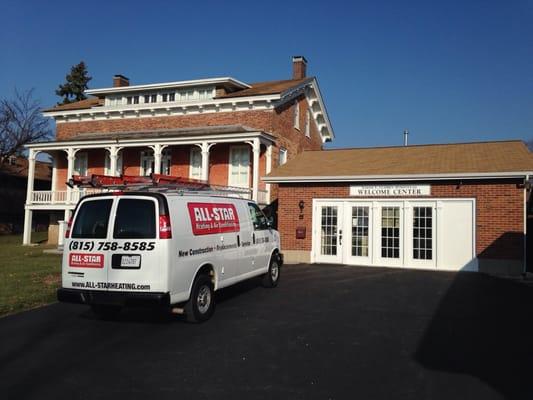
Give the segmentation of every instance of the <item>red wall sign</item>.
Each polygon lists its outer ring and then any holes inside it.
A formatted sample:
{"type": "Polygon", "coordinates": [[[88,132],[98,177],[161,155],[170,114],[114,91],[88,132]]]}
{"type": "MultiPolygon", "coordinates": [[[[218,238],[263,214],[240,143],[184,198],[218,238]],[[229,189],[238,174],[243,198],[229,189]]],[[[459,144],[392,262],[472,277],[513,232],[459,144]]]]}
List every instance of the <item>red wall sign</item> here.
{"type": "Polygon", "coordinates": [[[69,266],[72,267],[95,268],[103,268],[104,260],[104,254],[97,254],[75,253],[69,253],[69,266]]]}
{"type": "Polygon", "coordinates": [[[238,214],[234,205],[225,203],[188,203],[188,209],[192,227],[193,235],[202,235],[229,232],[238,232],[240,229],[238,214]]]}

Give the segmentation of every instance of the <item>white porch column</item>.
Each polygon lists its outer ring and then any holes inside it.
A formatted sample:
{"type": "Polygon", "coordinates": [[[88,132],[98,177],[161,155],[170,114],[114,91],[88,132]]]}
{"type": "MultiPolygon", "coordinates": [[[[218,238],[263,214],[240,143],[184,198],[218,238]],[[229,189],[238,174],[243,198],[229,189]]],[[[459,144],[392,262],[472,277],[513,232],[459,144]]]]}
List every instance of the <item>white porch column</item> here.
{"type": "Polygon", "coordinates": [[[25,208],[24,220],[23,239],[23,245],[30,245],[31,243],[31,239],[32,217],[32,210],[25,208]]]}
{"type": "Polygon", "coordinates": [[[259,169],[260,146],[260,142],[259,138],[256,138],[251,141],[246,143],[250,143],[252,147],[253,157],[253,165],[252,186],[252,198],[254,201],[258,201],[259,169]]]}
{"type": "Polygon", "coordinates": [[[161,172],[161,157],[162,147],[160,144],[156,144],[150,147],[153,149],[154,159],[154,168],[153,173],[156,174],[160,174],[161,172]]]}
{"type": "MultiPolygon", "coordinates": [[[[65,151],[67,152],[67,181],[71,179],[74,172],[74,167],[76,150],[73,148],[69,148],[65,151]]],[[[66,202],[71,204],[72,200],[72,195],[73,189],[68,186],[67,187],[67,197],[66,202]]]]}
{"type": "Polygon", "coordinates": [[[28,159],[27,190],[26,204],[31,204],[32,202],[32,195],[34,186],[35,166],[35,158],[37,153],[32,149],[29,149],[28,159]]]}
{"type": "Polygon", "coordinates": [[[51,189],[52,193],[51,198],[52,203],[56,203],[56,197],[57,175],[57,155],[55,151],[52,155],[52,170],[51,189]]]}
{"type": "Polygon", "coordinates": [[[113,176],[117,176],[117,167],[118,153],[120,150],[120,148],[116,146],[111,146],[105,149],[109,152],[110,161],[109,165],[110,175],[113,176]]]}
{"type": "Polygon", "coordinates": [[[200,145],[202,158],[201,173],[201,180],[208,182],[209,180],[209,163],[210,149],[214,144],[215,143],[208,144],[210,143],[204,142],[200,145]]]}
{"type": "Polygon", "coordinates": [[[23,245],[29,245],[31,242],[32,214],[32,210],[28,209],[29,205],[32,204],[32,198],[34,185],[35,167],[35,158],[37,153],[33,149],[29,149],[28,158],[28,164],[27,193],[24,220],[23,241],[23,245]]]}
{"type": "MultiPolygon", "coordinates": [[[[266,174],[270,174],[272,167],[272,154],[273,146],[271,143],[267,144],[266,157],[266,174]]],[[[266,184],[267,196],[267,202],[270,203],[271,201],[271,184],[266,184]]]]}

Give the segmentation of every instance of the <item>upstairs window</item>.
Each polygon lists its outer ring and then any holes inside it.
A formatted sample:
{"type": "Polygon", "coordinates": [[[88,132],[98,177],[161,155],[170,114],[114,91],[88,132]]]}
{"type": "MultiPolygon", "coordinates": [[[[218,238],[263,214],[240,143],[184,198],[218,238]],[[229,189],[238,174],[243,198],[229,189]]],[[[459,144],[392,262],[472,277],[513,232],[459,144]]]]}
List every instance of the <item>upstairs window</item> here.
{"type": "Polygon", "coordinates": [[[175,93],[163,93],[162,96],[162,102],[174,102],[175,100],[175,93]]]}
{"type": "Polygon", "coordinates": [[[135,96],[128,96],[127,99],[127,103],[128,105],[133,104],[139,104],[139,96],[137,95],[135,96]]]}
{"type": "Polygon", "coordinates": [[[212,90],[210,89],[200,89],[198,92],[200,101],[201,100],[204,100],[212,98],[212,90]]]}
{"type": "Polygon", "coordinates": [[[311,117],[309,108],[306,113],[305,128],[305,133],[306,137],[310,137],[310,125],[311,119],[311,117]]]}
{"type": "Polygon", "coordinates": [[[278,164],[281,165],[285,164],[287,161],[287,153],[288,155],[287,149],[283,148],[280,148],[279,153],[279,155],[278,164]]]}
{"type": "Polygon", "coordinates": [[[144,95],[144,103],[156,103],[157,101],[157,94],[153,94],[149,95],[144,95]]]}
{"type": "Polygon", "coordinates": [[[299,130],[300,128],[300,111],[299,104],[298,100],[295,100],[294,105],[294,114],[293,119],[294,117],[294,128],[299,130]]]}

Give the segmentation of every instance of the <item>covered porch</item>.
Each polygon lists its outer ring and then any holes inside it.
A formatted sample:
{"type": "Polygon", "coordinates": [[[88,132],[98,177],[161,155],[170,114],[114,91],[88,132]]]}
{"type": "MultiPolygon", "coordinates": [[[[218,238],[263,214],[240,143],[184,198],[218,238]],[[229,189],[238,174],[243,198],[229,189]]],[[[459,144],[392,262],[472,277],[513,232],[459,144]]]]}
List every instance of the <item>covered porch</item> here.
{"type": "Polygon", "coordinates": [[[67,180],[74,175],[102,174],[116,176],[124,175],[147,176],[151,174],[164,174],[202,180],[211,184],[249,189],[249,197],[264,206],[270,204],[271,186],[261,182],[260,177],[270,172],[272,165],[272,153],[275,142],[273,135],[241,126],[213,127],[144,132],[124,132],[108,134],[89,134],[79,135],[73,140],[29,144],[29,165],[24,227],[23,244],[30,244],[32,210],[64,210],[66,220],[81,197],[102,190],[95,188],[71,188],[66,185],[67,180]],[[53,161],[53,169],[51,190],[39,191],[33,189],[36,155],[42,152],[49,154],[53,161]]]}

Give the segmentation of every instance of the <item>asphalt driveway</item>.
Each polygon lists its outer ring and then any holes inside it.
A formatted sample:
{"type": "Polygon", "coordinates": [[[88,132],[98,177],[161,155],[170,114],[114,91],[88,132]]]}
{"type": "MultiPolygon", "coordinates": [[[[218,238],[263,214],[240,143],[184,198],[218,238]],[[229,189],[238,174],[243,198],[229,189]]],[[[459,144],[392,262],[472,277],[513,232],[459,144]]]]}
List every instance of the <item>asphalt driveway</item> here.
{"type": "Polygon", "coordinates": [[[266,399],[465,399],[532,398],[533,339],[533,285],[471,273],[442,273],[323,265],[285,267],[279,288],[263,289],[253,280],[219,294],[219,303],[213,319],[202,325],[187,324],[178,318],[167,318],[142,310],[126,310],[117,321],[100,321],[84,306],[58,304],[0,319],[0,394],[3,398],[72,399],[124,398],[131,399],[217,399],[221,398],[266,399]]]}

